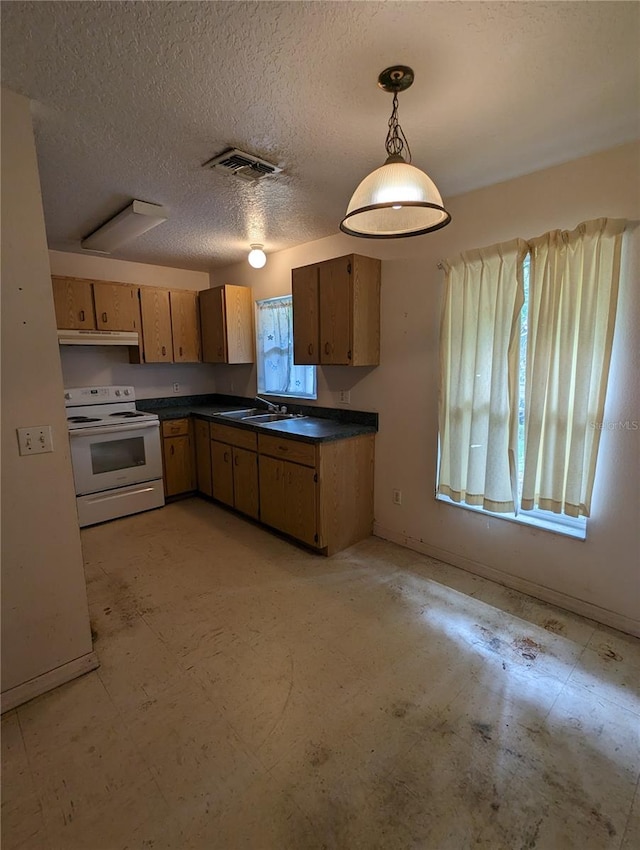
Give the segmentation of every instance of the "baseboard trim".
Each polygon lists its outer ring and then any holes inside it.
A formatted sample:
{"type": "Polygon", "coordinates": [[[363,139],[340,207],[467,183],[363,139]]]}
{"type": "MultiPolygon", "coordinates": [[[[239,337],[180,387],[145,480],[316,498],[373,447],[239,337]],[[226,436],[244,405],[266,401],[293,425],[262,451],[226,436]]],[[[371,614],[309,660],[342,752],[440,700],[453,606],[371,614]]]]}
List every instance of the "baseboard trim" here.
{"type": "Polygon", "coordinates": [[[6,691],[2,692],[0,713],[5,713],[30,700],[97,668],[100,664],[96,652],[91,652],[84,655],[6,691]]]}
{"type": "Polygon", "coordinates": [[[474,560],[456,554],[411,537],[395,532],[374,522],[374,535],[439,560],[528,595],[563,608],[629,634],[640,637],[640,621],[626,616],[545,586],[507,573],[474,560]]]}

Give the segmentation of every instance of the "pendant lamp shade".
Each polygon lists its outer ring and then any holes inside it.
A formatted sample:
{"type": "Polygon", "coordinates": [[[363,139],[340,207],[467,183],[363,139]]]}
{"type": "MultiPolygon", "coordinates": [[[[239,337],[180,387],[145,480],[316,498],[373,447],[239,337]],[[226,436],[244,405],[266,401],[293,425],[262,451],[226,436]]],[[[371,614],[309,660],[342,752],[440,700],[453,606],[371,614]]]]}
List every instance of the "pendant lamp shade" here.
{"type": "Polygon", "coordinates": [[[340,225],[342,231],[351,235],[368,238],[398,238],[427,233],[446,226],[452,218],[445,209],[439,192],[433,181],[421,170],[408,163],[400,155],[389,157],[386,163],[367,176],[357,187],[349,203],[345,217],[340,225]]]}
{"type": "Polygon", "coordinates": [[[393,94],[393,108],[388,124],[388,131],[385,146],[387,153],[386,162],[366,177],[358,186],[352,196],[340,226],[343,232],[358,237],[382,239],[399,238],[425,234],[442,228],[451,221],[451,217],[444,207],[442,198],[435,184],[428,175],[411,164],[411,154],[408,143],[398,119],[398,93],[410,87],[414,79],[413,70],[407,66],[393,66],[386,69],[379,75],[378,84],[380,88],[393,94]],[[407,151],[407,160],[403,155],[403,151],[407,151]]]}

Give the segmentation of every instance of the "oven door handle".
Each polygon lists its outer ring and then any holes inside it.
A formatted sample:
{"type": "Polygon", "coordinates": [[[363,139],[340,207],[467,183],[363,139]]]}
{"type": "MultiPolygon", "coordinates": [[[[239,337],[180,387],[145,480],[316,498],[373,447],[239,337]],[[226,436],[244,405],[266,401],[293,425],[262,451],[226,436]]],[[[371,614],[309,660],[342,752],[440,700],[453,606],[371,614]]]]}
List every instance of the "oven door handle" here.
{"type": "Polygon", "coordinates": [[[143,429],[155,428],[159,428],[159,420],[156,420],[139,423],[123,424],[95,427],[79,428],[70,430],[69,434],[71,438],[75,437],[97,435],[112,434],[129,431],[139,431],[143,429]]]}

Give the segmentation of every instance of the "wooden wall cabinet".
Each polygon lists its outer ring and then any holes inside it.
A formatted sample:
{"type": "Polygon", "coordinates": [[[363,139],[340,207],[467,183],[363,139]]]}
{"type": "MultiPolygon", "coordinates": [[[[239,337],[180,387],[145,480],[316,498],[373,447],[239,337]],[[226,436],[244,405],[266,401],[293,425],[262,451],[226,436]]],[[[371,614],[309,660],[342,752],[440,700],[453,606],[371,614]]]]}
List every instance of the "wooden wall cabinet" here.
{"type": "Polygon", "coordinates": [[[142,320],[143,358],[145,363],[160,362],[200,362],[200,333],[198,313],[198,301],[196,292],[141,286],[140,291],[140,303],[142,320]]]}
{"type": "Polygon", "coordinates": [[[196,484],[194,446],[191,429],[191,421],[188,417],[183,419],[167,420],[162,422],[162,438],[165,496],[169,497],[191,492],[195,490],[196,484]]]}
{"type": "Polygon", "coordinates": [[[148,363],[157,362],[173,362],[173,342],[171,324],[171,314],[169,290],[160,288],[144,286],[140,288],[140,301],[142,322],[143,350],[143,360],[148,363]]]}
{"type": "Polygon", "coordinates": [[[247,515],[257,519],[259,515],[259,502],[257,444],[257,435],[253,432],[213,423],[210,426],[211,447],[212,491],[213,497],[247,515]]]}
{"type": "Polygon", "coordinates": [[[176,290],[170,290],[171,324],[174,362],[201,362],[201,339],[197,292],[176,290]]]}
{"type": "Polygon", "coordinates": [[[237,364],[255,362],[255,350],[252,290],[248,287],[226,285],[199,292],[200,321],[202,334],[202,358],[203,362],[237,364]]]}
{"type": "Polygon", "coordinates": [[[262,522],[330,555],[371,534],[373,525],[373,495],[374,435],[364,435],[338,441],[316,444],[309,444],[292,438],[260,434],[258,438],[260,502],[260,517],[262,522]]]}
{"type": "Polygon", "coordinates": [[[193,291],[176,290],[111,282],[95,281],[67,277],[51,276],[57,325],[58,329],[113,331],[138,331],[140,345],[130,347],[130,360],[135,363],[182,362],[201,362],[201,343],[198,293],[193,291]]]}
{"type": "Polygon", "coordinates": [[[136,285],[53,276],[52,281],[57,328],[62,329],[124,331],[140,331],[140,310],[138,298],[138,289],[136,285]]]}
{"type": "Polygon", "coordinates": [[[91,281],[64,277],[52,276],[52,282],[57,328],[62,329],[87,330],[94,330],[96,326],[92,287],[91,281]]]}
{"type": "Polygon", "coordinates": [[[295,364],[374,366],[379,364],[380,344],[380,296],[381,260],[353,254],[292,270],[294,360],[295,364]]]}
{"type": "Polygon", "coordinates": [[[128,284],[101,282],[93,282],[92,286],[93,290],[96,322],[97,330],[122,331],[140,331],[140,309],[138,293],[139,287],[128,284]]]}

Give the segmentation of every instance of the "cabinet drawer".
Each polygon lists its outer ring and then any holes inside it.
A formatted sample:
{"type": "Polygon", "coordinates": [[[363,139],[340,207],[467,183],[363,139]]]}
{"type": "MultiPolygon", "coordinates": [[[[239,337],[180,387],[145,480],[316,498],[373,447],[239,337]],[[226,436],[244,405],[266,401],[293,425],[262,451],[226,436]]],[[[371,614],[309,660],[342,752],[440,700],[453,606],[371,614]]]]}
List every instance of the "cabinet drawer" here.
{"type": "Polygon", "coordinates": [[[235,446],[255,451],[257,447],[257,436],[254,432],[215,423],[211,423],[210,428],[210,436],[212,440],[217,440],[235,446]]]}
{"type": "Polygon", "coordinates": [[[168,437],[185,435],[189,435],[189,419],[184,418],[182,419],[168,420],[162,422],[162,433],[163,437],[168,437]]]}
{"type": "Polygon", "coordinates": [[[288,460],[308,466],[316,467],[316,446],[313,444],[302,442],[291,439],[272,436],[261,435],[258,440],[258,448],[260,453],[288,460]]]}

